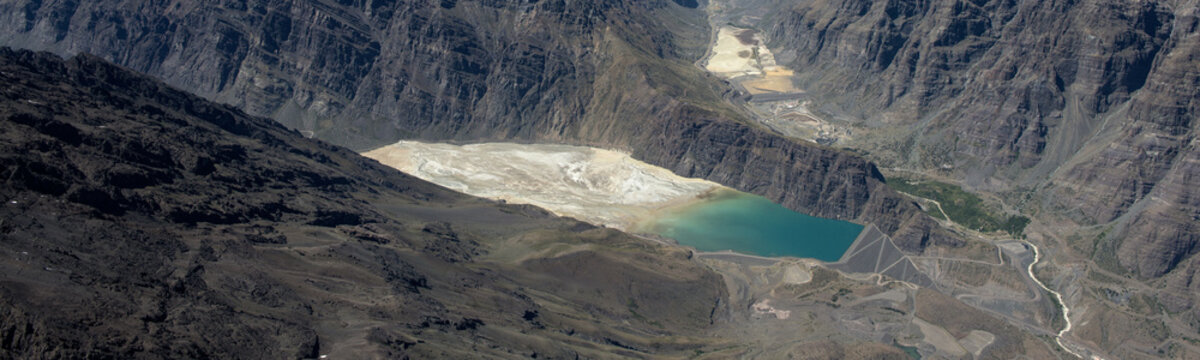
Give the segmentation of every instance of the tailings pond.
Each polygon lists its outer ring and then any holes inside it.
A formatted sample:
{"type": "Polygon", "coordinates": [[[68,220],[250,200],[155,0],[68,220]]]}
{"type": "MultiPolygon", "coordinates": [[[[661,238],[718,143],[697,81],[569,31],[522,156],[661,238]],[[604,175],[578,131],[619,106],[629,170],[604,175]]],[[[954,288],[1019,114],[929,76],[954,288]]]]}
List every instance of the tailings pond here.
{"type": "Polygon", "coordinates": [[[533,204],[558,214],[635,233],[658,235],[702,251],[731,250],[750,255],[803,257],[836,262],[864,228],[854,223],[813,217],[792,211],[762,197],[737,191],[706,180],[679,177],[667,170],[644,163],[619,152],[578,146],[494,143],[459,146],[406,141],[364,153],[369,157],[417,177],[471,195],[517,203],[533,204]]]}
{"type": "Polygon", "coordinates": [[[864,226],[848,222],[814,217],[789,210],[760,196],[721,188],[689,204],[663,210],[655,217],[640,225],[637,231],[652,233],[663,237],[675,239],[682,244],[694,247],[701,251],[713,251],[732,250],[740,253],[771,257],[786,256],[812,258],[828,262],[837,261],[852,243],[862,230],[864,226]]]}

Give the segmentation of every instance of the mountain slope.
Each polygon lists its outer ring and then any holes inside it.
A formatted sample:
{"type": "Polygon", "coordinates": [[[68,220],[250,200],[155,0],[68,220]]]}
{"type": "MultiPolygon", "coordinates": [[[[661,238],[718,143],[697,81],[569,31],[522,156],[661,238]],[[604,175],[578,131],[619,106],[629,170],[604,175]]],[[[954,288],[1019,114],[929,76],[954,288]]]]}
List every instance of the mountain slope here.
{"type": "Polygon", "coordinates": [[[857,127],[879,129],[876,136],[861,136],[859,144],[887,166],[916,169],[961,180],[970,187],[1002,196],[1005,202],[1041,219],[1074,250],[1093,261],[1098,270],[1150,284],[1144,291],[1194,332],[1200,321],[1199,283],[1193,280],[1200,268],[1200,204],[1196,192],[1200,177],[1197,114],[1200,110],[1200,9],[1195,1],[888,1],[828,0],[785,5],[754,24],[768,31],[779,58],[797,71],[797,79],[830,113],[848,114],[857,127]]]}
{"type": "Polygon", "coordinates": [[[366,149],[404,139],[475,141],[528,141],[597,146],[633,152],[634,157],[690,177],[701,177],[765,196],[792,209],[820,216],[875,223],[907,250],[920,251],[928,243],[958,244],[908,200],[887,188],[873,165],[852,154],[789,140],[742,121],[747,115],[727,103],[728,88],[693,65],[709,44],[706,14],[695,3],[663,0],[498,2],[469,0],[424,2],[298,0],[201,2],[0,0],[0,16],[16,26],[0,30],[0,44],[50,50],[65,54],[87,52],[163,79],[168,83],[258,115],[270,116],[290,126],[353,149],[366,149]]]}
{"type": "Polygon", "coordinates": [[[846,276],[809,260],[717,259],[550,214],[534,207],[508,205],[462,195],[408,176],[341,148],[304,137],[268,119],[248,116],[233,107],[212,103],[86,54],[63,61],[52,54],[0,49],[0,138],[0,312],[0,358],[350,358],[783,358],[908,359],[896,339],[935,356],[960,353],[969,344],[980,358],[1054,357],[1052,342],[939,292],[869,276],[846,276]],[[946,336],[923,341],[929,331],[946,336]]]}
{"type": "Polygon", "coordinates": [[[0,50],[0,160],[5,186],[0,188],[0,340],[0,357],[38,358],[118,357],[195,358],[314,358],[331,352],[346,357],[596,357],[683,353],[717,344],[721,340],[694,338],[721,314],[726,289],[718,275],[689,260],[686,251],[652,245],[617,232],[553,216],[537,208],[504,205],[461,195],[400,173],[342,148],[304,138],[268,119],[250,117],[230,107],[214,104],[86,55],[64,61],[50,54],[0,50]],[[631,313],[628,303],[636,301],[642,313],[631,313]]]}

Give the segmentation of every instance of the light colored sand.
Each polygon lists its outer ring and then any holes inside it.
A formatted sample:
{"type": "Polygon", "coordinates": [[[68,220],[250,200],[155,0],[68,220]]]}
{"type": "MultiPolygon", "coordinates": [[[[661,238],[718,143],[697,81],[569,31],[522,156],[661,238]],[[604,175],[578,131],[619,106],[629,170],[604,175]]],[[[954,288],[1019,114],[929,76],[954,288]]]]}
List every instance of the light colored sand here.
{"type": "Polygon", "coordinates": [[[812,279],[812,274],[807,267],[803,267],[799,265],[790,265],[784,270],[783,282],[787,284],[794,284],[799,285],[809,283],[812,279]]]}
{"type": "Polygon", "coordinates": [[[695,201],[702,194],[720,188],[719,184],[699,179],[682,178],[667,170],[638,161],[626,154],[602,149],[560,145],[535,145],[504,143],[491,143],[460,146],[456,145],[404,141],[362,154],[425,180],[471,195],[517,203],[533,204],[560,215],[573,217],[583,221],[629,230],[641,219],[647,218],[658,210],[695,201]]]}
{"type": "Polygon", "coordinates": [[[965,349],[973,354],[977,359],[984,349],[995,341],[995,335],[989,332],[978,330],[972,330],[969,334],[958,341],[965,349]]]}
{"type": "Polygon", "coordinates": [[[725,26],[718,29],[717,36],[710,56],[706,61],[706,70],[727,78],[739,78],[741,84],[749,92],[754,95],[776,93],[799,93],[803,91],[792,84],[793,71],[777,64],[773,54],[768,47],[761,45],[766,43],[760,34],[755,33],[750,44],[744,44],[737,38],[738,34],[752,30],[725,26]]]}
{"type": "Polygon", "coordinates": [[[741,84],[750,94],[754,95],[776,93],[802,93],[804,90],[795,87],[792,81],[793,71],[782,67],[776,67],[773,69],[769,69],[763,74],[761,78],[748,79],[741,82],[741,84]]]}
{"type": "Polygon", "coordinates": [[[759,75],[763,72],[759,67],[759,60],[765,55],[769,56],[769,51],[765,46],[743,44],[736,37],[737,33],[748,30],[725,26],[718,29],[717,40],[713,47],[711,56],[706,61],[706,70],[729,78],[748,75],[759,75]],[[747,53],[753,54],[758,50],[759,58],[757,59],[753,56],[741,56],[747,53]]]}
{"type": "Polygon", "coordinates": [[[960,357],[964,356],[968,353],[966,349],[958,343],[956,339],[951,334],[941,327],[930,323],[914,316],[913,323],[917,325],[924,336],[924,341],[932,345],[938,350],[947,353],[954,357],[960,357]]]}
{"type": "Polygon", "coordinates": [[[774,315],[777,319],[784,320],[790,318],[790,311],[786,310],[780,310],[773,307],[769,305],[770,301],[769,299],[758,302],[752,305],[753,310],[758,314],[762,315],[769,314],[774,315]]]}

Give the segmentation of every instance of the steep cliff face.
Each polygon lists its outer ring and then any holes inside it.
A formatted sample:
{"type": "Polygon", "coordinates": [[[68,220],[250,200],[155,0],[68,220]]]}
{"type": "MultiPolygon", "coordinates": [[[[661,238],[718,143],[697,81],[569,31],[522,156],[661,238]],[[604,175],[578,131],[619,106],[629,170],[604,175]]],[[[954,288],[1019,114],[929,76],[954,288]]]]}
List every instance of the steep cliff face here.
{"type": "MultiPolygon", "coordinates": [[[[703,13],[664,0],[645,2],[546,1],[537,2],[469,1],[401,2],[391,1],[230,1],[134,2],[6,1],[1,5],[7,20],[20,25],[4,31],[4,43],[65,53],[88,52],[161,78],[170,84],[277,119],[287,125],[360,149],[376,146],[404,137],[479,139],[501,139],[556,135],[570,136],[580,122],[592,92],[591,83],[600,69],[614,61],[610,52],[596,51],[601,45],[629,48],[645,56],[674,58],[703,51],[701,39],[681,39],[667,26],[688,27],[703,35],[703,13]]],[[[645,72],[645,64],[627,70],[633,74],[645,72]]]]}
{"type": "Polygon", "coordinates": [[[690,259],[685,250],[656,246],[621,233],[550,215],[540,209],[499,204],[462,195],[406,175],[340,147],[305,138],[265,118],[250,117],[232,107],[215,104],[95,58],[82,56],[65,61],[50,54],[0,50],[0,166],[5,181],[0,197],[0,358],[317,358],[323,354],[353,358],[553,358],[668,355],[681,356],[704,350],[706,341],[676,340],[698,334],[711,325],[728,295],[721,277],[690,259]],[[524,251],[515,259],[496,254],[521,246],[574,249],[567,254],[524,251]],[[645,314],[631,313],[630,302],[645,314]]]}
{"type": "Polygon", "coordinates": [[[904,250],[918,252],[931,243],[954,246],[962,244],[961,240],[941,232],[938,224],[914,208],[911,202],[884,185],[882,176],[874,166],[859,157],[832,150],[801,144],[758,130],[727,122],[695,115],[666,113],[677,121],[650,124],[636,132],[642,136],[625,139],[635,149],[632,155],[650,163],[657,163],[683,176],[708,179],[731,187],[761,195],[793,209],[832,218],[851,219],[873,223],[891,234],[898,245],[904,250]]]}
{"type": "Polygon", "coordinates": [[[1200,121],[1196,121],[1200,108],[1200,10],[1193,5],[1186,13],[1178,12],[1175,30],[1164,48],[1168,49],[1157,58],[1144,88],[1133,95],[1126,111],[1109,120],[1113,133],[1109,142],[1098,142],[1077,156],[1079,163],[1067,169],[1063,175],[1055,178],[1052,184],[1069,189],[1082,197],[1081,208],[1096,206],[1106,210],[1099,213],[1084,213],[1101,222],[1112,220],[1127,225],[1127,230],[1115,235],[1124,240],[1117,253],[1122,264],[1142,277],[1158,277],[1177,267],[1200,250],[1200,195],[1196,192],[1200,181],[1200,139],[1200,121]]]}
{"type": "Polygon", "coordinates": [[[700,176],[772,198],[792,208],[822,216],[876,222],[908,250],[917,250],[930,241],[956,242],[936,232],[933,222],[882,184],[872,164],[850,154],[791,142],[737,121],[744,116],[724,100],[726,88],[691,64],[704,53],[708,40],[707,20],[696,2],[685,1],[581,1],[563,0],[520,2],[448,0],[431,2],[280,0],[202,2],[100,1],[96,2],[0,0],[0,16],[17,26],[0,30],[0,43],[71,53],[86,51],[162,78],[169,83],[236,106],[352,148],[364,149],[406,138],[473,141],[506,140],[567,143],[630,150],[640,159],[691,176],[700,176]]]}
{"type": "Polygon", "coordinates": [[[774,19],[771,35],[777,45],[787,50],[809,86],[861,117],[880,122],[922,120],[912,129],[918,146],[898,160],[931,167],[950,163],[977,177],[996,176],[998,181],[1014,182],[1046,175],[1081,148],[1102,120],[1099,116],[1125,103],[1133,92],[1143,87],[1156,56],[1171,49],[1163,47],[1175,24],[1170,6],[1154,2],[1089,1],[1085,2],[1051,1],[1013,3],[1009,1],[875,1],[809,1],[774,19]]]}
{"type": "Polygon", "coordinates": [[[971,184],[994,191],[1036,190],[1035,196],[1046,199],[1042,207],[1087,224],[1118,222],[1122,231],[1107,235],[1123,242],[1118,253],[1122,264],[1146,278],[1165,274],[1196,252],[1196,217],[1200,212],[1191,189],[1195,186],[1196,122],[1198,32],[1196,3],[1185,1],[964,1],[956,0],[900,1],[833,0],[804,2],[764,19],[774,46],[782,49],[778,57],[798,70],[800,81],[833,112],[853,114],[866,126],[882,126],[900,134],[865,146],[893,165],[933,169],[953,167],[952,173],[971,184]]]}

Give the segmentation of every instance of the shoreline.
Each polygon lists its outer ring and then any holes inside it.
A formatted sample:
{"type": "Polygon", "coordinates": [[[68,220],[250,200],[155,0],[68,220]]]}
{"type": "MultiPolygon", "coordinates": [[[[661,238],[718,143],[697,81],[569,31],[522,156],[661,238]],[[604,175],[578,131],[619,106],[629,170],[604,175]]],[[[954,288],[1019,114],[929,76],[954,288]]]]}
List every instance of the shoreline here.
{"type": "Polygon", "coordinates": [[[630,228],[621,230],[633,233],[653,233],[648,230],[653,227],[654,223],[669,215],[681,214],[694,209],[702,205],[716,200],[728,194],[736,194],[737,190],[718,185],[692,197],[678,199],[666,202],[660,206],[649,209],[648,213],[644,216],[633,220],[630,228]]]}
{"type": "Polygon", "coordinates": [[[872,227],[847,221],[817,217],[788,209],[760,196],[727,188],[716,188],[675,206],[657,209],[653,216],[643,219],[632,232],[670,239],[703,254],[734,254],[757,258],[782,260],[787,258],[808,259],[830,264],[836,263],[845,257],[872,227]],[[819,235],[803,236],[794,235],[793,231],[827,226],[842,227],[842,230],[828,230],[819,235]],[[717,210],[717,214],[709,213],[709,206],[739,206],[751,202],[754,213],[744,213],[740,210],[717,210]],[[723,224],[710,216],[733,216],[727,219],[732,222],[723,224]],[[710,231],[721,233],[713,239],[701,234],[710,231]],[[698,236],[699,239],[684,240],[670,236],[698,236]],[[776,218],[775,211],[789,212],[782,218],[776,218]],[[757,216],[767,216],[772,219],[758,222],[757,216]],[[766,209],[758,207],[767,203],[776,208],[766,209]],[[699,228],[690,228],[695,221],[701,221],[699,228]],[[831,244],[844,244],[845,248],[839,249],[831,244]],[[851,230],[850,226],[855,227],[852,234],[843,230],[851,230]],[[692,230],[679,230],[681,225],[692,230]],[[689,213],[693,211],[702,211],[699,215],[689,213]],[[710,220],[719,223],[704,225],[710,220]],[[673,232],[669,229],[677,229],[683,233],[673,232]],[[760,214],[764,210],[772,214],[760,214]],[[704,226],[717,226],[710,229],[704,226]],[[777,233],[781,228],[784,233],[777,233]]]}
{"type": "MultiPolygon", "coordinates": [[[[777,204],[761,196],[736,190],[711,181],[682,177],[666,169],[643,163],[622,152],[599,148],[554,144],[485,143],[462,145],[415,141],[402,141],[363,153],[367,156],[418,178],[470,195],[502,202],[538,206],[556,215],[622,231],[652,242],[689,248],[696,252],[707,253],[662,234],[666,231],[659,225],[672,218],[686,218],[690,213],[724,201],[763,201],[777,204]]],[[[823,260],[829,249],[806,251],[770,234],[768,244],[746,242],[716,243],[705,250],[723,250],[710,255],[743,256],[761,261],[777,261],[788,258],[804,258],[831,264],[837,260],[823,260]],[[764,251],[770,253],[797,254],[774,257],[755,254],[764,251]],[[750,251],[739,253],[738,247],[750,251]]],[[[748,220],[739,219],[719,228],[742,235],[742,240],[756,236],[753,229],[736,227],[748,220]]],[[[818,220],[838,221],[817,217],[787,209],[794,214],[818,220]]],[[[853,239],[842,254],[852,248],[853,239]]]]}

